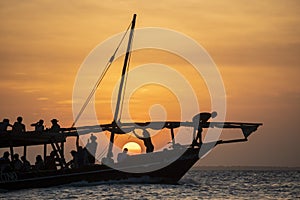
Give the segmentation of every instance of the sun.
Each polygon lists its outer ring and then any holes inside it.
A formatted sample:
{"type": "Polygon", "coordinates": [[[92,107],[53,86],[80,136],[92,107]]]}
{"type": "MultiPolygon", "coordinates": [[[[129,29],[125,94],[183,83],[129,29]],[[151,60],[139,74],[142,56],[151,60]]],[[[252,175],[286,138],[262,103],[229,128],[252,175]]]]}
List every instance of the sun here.
{"type": "Polygon", "coordinates": [[[142,152],[142,148],[141,147],[138,143],[134,142],[129,142],[125,144],[122,149],[126,148],[128,149],[128,153],[131,154],[140,154],[142,152]]]}

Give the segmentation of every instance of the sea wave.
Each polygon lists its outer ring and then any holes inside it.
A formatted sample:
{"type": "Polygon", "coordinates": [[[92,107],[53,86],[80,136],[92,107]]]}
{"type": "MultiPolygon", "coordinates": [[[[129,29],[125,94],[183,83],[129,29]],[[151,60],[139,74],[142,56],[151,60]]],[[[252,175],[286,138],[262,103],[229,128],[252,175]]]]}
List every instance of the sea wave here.
{"type": "Polygon", "coordinates": [[[17,191],[2,191],[0,194],[0,199],[91,199],[226,199],[295,199],[300,198],[300,170],[260,170],[216,169],[212,169],[198,170],[190,170],[178,183],[173,185],[163,184],[145,184],[146,179],[132,180],[128,180],[94,183],[80,182],[59,186],[47,188],[19,190],[17,191]]]}

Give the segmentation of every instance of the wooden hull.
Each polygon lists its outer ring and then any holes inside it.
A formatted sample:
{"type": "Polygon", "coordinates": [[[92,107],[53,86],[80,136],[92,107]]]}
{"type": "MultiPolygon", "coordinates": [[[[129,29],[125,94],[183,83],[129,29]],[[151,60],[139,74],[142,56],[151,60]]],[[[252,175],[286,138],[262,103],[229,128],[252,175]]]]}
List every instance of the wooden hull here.
{"type": "MultiPolygon", "coordinates": [[[[78,169],[67,169],[55,171],[34,171],[26,173],[8,172],[10,173],[2,173],[1,176],[0,189],[11,190],[30,188],[37,188],[55,186],[77,182],[84,182],[91,183],[96,182],[104,183],[108,181],[111,182],[129,182],[152,183],[168,183],[173,184],[178,182],[184,175],[199,159],[198,152],[199,154],[199,148],[187,148],[179,158],[172,160],[173,159],[162,160],[159,156],[155,156],[156,152],[149,156],[153,157],[151,163],[141,164],[133,161],[134,165],[122,164],[117,164],[113,167],[109,167],[105,165],[96,165],[88,166],[78,169]],[[144,169],[140,172],[135,172],[139,169],[144,169]],[[160,160],[160,162],[154,162],[155,158],[156,161],[160,160]],[[150,165],[149,171],[147,169],[150,165]],[[151,171],[152,169],[156,170],[151,171]]],[[[176,150],[167,150],[167,155],[173,152],[177,153],[176,150]]],[[[140,160],[145,160],[142,156],[140,160]]]]}

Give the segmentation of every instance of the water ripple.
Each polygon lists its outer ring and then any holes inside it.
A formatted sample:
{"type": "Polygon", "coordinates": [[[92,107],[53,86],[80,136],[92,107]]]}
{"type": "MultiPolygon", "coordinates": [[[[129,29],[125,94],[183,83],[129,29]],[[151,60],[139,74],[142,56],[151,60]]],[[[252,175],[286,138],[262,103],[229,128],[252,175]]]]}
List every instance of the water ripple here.
{"type": "Polygon", "coordinates": [[[81,182],[62,186],[47,188],[22,190],[10,192],[4,192],[0,193],[0,199],[63,199],[150,199],[238,199],[300,199],[300,170],[209,170],[192,170],[187,173],[177,185],[153,184],[129,184],[123,183],[89,184],[85,182],[81,182]]]}

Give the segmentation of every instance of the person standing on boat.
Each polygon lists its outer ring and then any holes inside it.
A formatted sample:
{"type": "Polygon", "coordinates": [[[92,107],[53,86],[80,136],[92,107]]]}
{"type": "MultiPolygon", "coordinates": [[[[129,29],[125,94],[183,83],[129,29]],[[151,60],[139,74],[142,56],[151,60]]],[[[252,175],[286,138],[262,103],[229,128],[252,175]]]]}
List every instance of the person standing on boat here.
{"type": "Polygon", "coordinates": [[[58,120],[56,119],[52,119],[51,121],[52,125],[50,129],[50,132],[59,133],[60,129],[60,125],[58,124],[58,120]]]}
{"type": "Polygon", "coordinates": [[[88,142],[85,147],[86,148],[88,152],[87,151],[88,155],[88,161],[90,164],[94,164],[95,162],[95,157],[98,143],[96,141],[97,137],[92,134],[91,135],[89,140],[88,138],[88,142]]]}
{"type": "Polygon", "coordinates": [[[44,120],[41,119],[37,122],[30,125],[35,127],[35,131],[39,133],[42,133],[44,130],[44,124],[43,126],[44,120]]]}
{"type": "Polygon", "coordinates": [[[140,137],[139,134],[138,136],[134,130],[133,131],[134,135],[139,139],[143,140],[144,144],[146,148],[146,153],[150,153],[154,151],[154,145],[152,143],[150,133],[145,129],[143,129],[143,137],[140,137]]]}
{"type": "Polygon", "coordinates": [[[81,147],[83,146],[78,146],[77,150],[78,166],[79,168],[88,164],[88,157],[87,153],[88,153],[86,148],[81,147]]]}
{"type": "Polygon", "coordinates": [[[203,142],[202,143],[202,138],[203,126],[206,125],[206,124],[210,118],[215,118],[217,116],[217,112],[215,111],[211,112],[213,113],[203,112],[198,114],[193,117],[193,123],[195,127],[194,128],[196,131],[196,127],[197,129],[197,135],[193,137],[194,139],[192,143],[192,146],[200,145],[201,146],[203,142]],[[198,127],[195,126],[197,126],[198,123],[198,127]]]}
{"type": "Polygon", "coordinates": [[[7,131],[8,126],[13,127],[10,123],[9,125],[9,119],[5,119],[7,118],[3,119],[3,122],[0,122],[0,135],[2,133],[6,133],[7,131]]]}
{"type": "Polygon", "coordinates": [[[15,122],[12,128],[12,132],[15,133],[25,133],[26,131],[25,126],[22,122],[23,119],[20,115],[17,119],[17,122],[15,122]]]}

